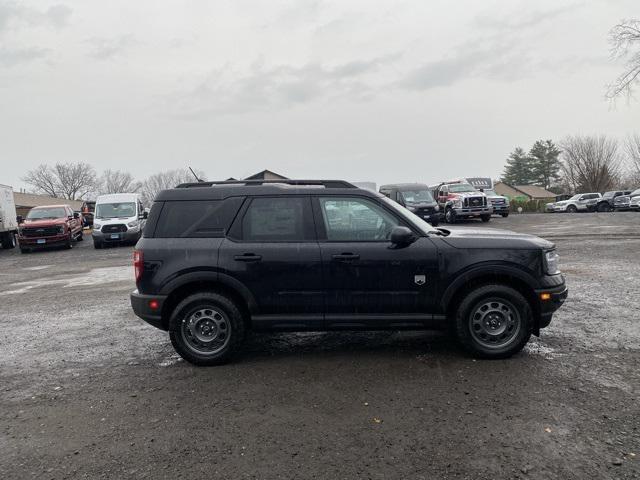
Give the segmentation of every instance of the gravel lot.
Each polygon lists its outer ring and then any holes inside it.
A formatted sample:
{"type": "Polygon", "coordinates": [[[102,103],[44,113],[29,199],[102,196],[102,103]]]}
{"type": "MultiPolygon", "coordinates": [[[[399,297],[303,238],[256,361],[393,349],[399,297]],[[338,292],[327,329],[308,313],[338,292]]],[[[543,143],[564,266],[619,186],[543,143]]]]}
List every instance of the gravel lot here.
{"type": "MultiPolygon", "coordinates": [[[[531,233],[556,241],[570,290],[569,299],[548,328],[519,355],[506,361],[474,361],[441,333],[367,333],[279,334],[251,337],[239,362],[218,368],[195,368],[177,358],[166,335],[133,316],[127,294],[134,288],[130,246],[96,251],[88,240],[72,249],[21,255],[16,251],[0,251],[0,474],[4,478],[320,478],[325,479],[384,478],[512,478],[567,479],[640,478],[640,214],[631,213],[522,215],[495,219],[487,226],[531,233]]],[[[455,228],[480,227],[475,221],[455,228]]]]}

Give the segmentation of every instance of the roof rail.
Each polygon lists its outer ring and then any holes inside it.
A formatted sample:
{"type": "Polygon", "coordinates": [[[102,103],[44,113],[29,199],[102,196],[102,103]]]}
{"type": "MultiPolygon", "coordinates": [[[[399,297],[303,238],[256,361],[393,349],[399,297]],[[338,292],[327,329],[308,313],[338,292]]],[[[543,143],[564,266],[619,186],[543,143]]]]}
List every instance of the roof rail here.
{"type": "Polygon", "coordinates": [[[357,188],[357,187],[348,182],[341,180],[301,180],[279,179],[277,180],[238,180],[216,181],[209,181],[185,183],[180,184],[175,187],[176,188],[209,187],[216,185],[243,185],[248,186],[270,184],[281,184],[307,186],[323,186],[326,188],[357,188]]]}

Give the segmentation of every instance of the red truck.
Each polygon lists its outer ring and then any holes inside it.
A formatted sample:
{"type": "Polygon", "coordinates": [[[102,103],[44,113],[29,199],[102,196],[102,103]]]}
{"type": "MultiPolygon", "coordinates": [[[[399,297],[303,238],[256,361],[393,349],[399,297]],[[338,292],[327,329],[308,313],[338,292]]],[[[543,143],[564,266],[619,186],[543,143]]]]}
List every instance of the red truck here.
{"type": "Polygon", "coordinates": [[[21,253],[25,253],[37,248],[42,248],[56,246],[63,246],[70,249],[74,241],[83,241],[83,232],[82,221],[79,214],[75,212],[67,205],[52,205],[31,208],[25,219],[18,217],[19,225],[19,232],[18,236],[21,253]]]}

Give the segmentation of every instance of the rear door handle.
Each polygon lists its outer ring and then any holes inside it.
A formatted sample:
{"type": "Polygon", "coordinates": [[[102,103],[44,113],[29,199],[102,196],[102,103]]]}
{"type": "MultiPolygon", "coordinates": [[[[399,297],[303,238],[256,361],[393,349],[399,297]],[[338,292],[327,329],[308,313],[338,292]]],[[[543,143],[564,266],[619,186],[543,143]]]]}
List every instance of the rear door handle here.
{"type": "Polygon", "coordinates": [[[360,259],[360,255],[356,254],[348,253],[345,253],[341,254],[333,254],[332,258],[337,261],[347,261],[358,260],[360,259]]]}
{"type": "Polygon", "coordinates": [[[246,253],[246,254],[234,256],[234,260],[238,261],[247,262],[257,262],[262,260],[262,256],[250,253],[246,253]]]}

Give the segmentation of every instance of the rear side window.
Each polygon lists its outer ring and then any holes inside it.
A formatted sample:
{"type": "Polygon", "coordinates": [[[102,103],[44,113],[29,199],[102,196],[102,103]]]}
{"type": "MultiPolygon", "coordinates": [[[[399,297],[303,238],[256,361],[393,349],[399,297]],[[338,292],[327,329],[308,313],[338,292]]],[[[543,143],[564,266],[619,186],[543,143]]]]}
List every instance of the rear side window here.
{"type": "Polygon", "coordinates": [[[309,199],[304,197],[257,197],[252,200],[242,219],[242,240],[250,242],[272,241],[279,242],[303,241],[311,238],[309,223],[310,216],[309,211],[309,199]]]}
{"type": "MultiPolygon", "coordinates": [[[[210,201],[165,201],[157,220],[154,237],[159,238],[191,238],[214,237],[223,237],[234,218],[243,200],[241,197],[232,197],[224,200],[210,201]]],[[[156,211],[160,206],[157,201],[153,206],[150,217],[150,221],[155,217],[156,211]]]]}

